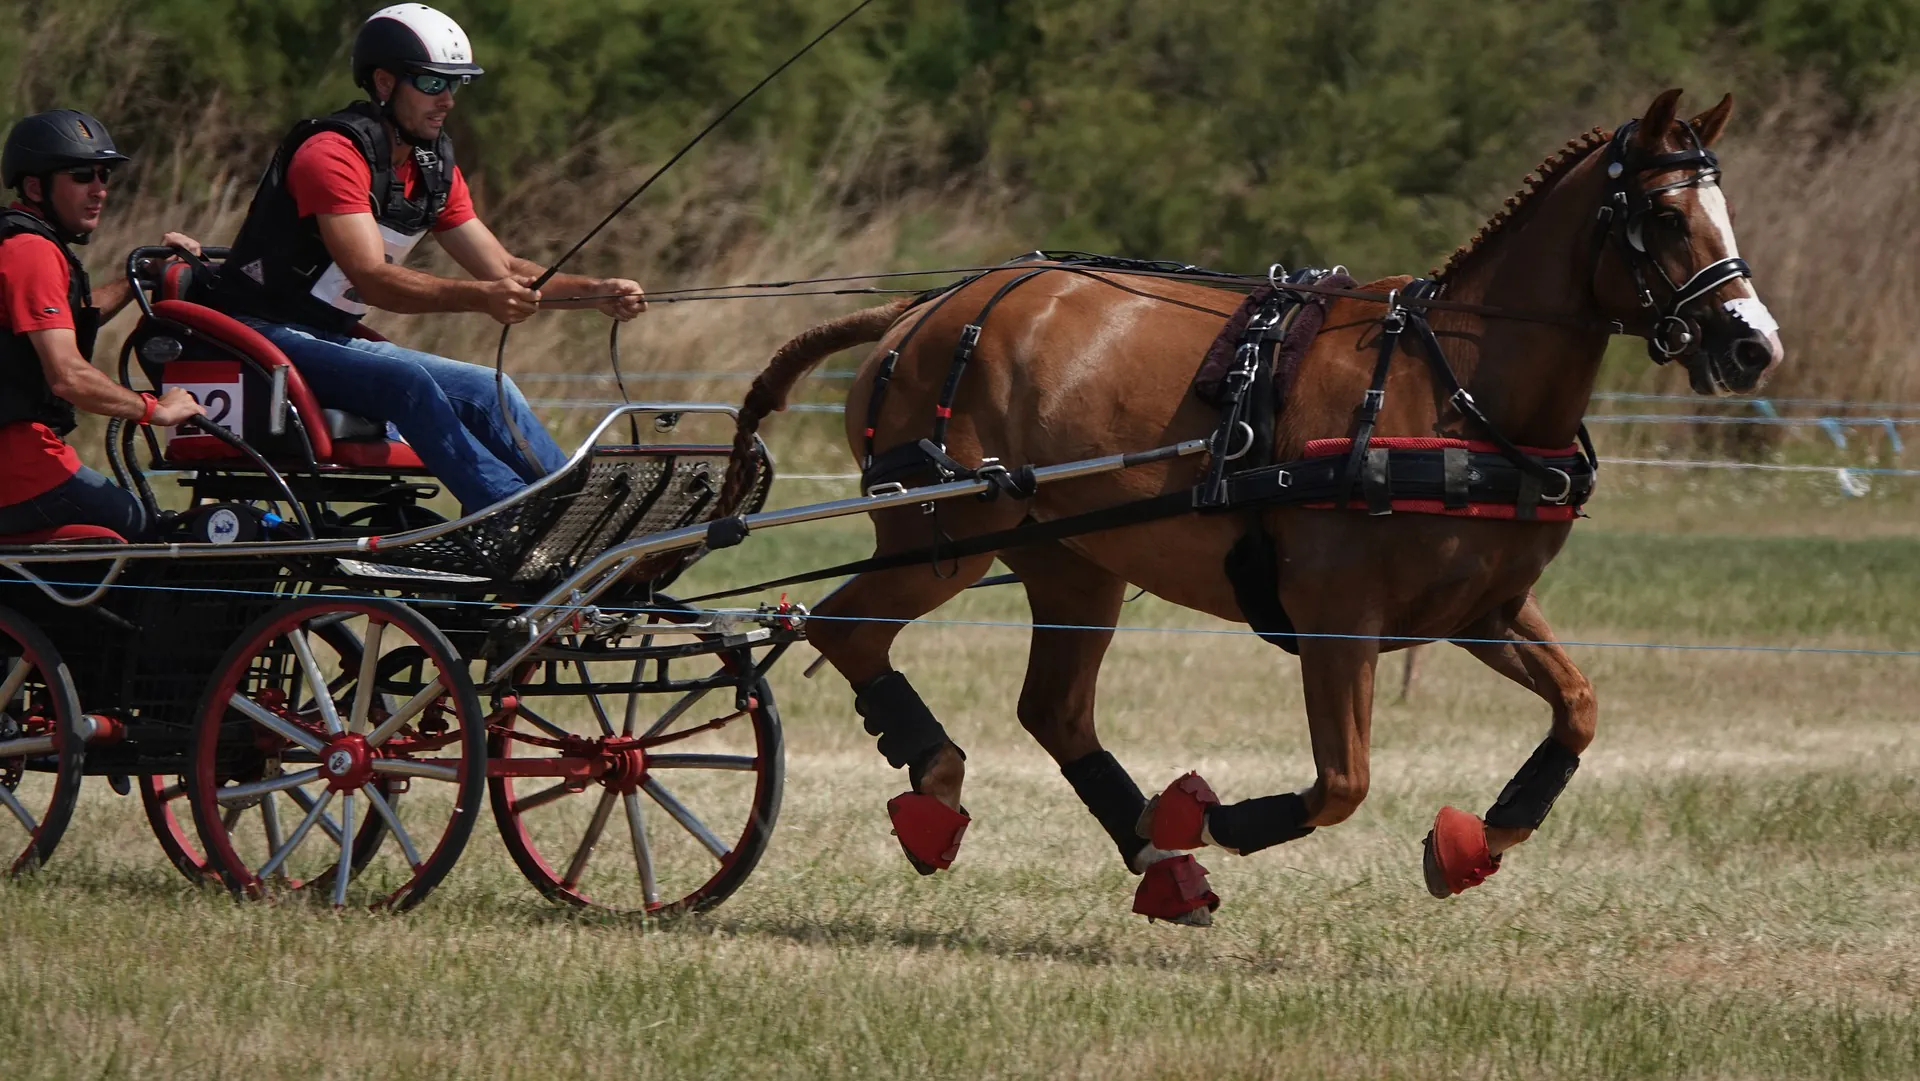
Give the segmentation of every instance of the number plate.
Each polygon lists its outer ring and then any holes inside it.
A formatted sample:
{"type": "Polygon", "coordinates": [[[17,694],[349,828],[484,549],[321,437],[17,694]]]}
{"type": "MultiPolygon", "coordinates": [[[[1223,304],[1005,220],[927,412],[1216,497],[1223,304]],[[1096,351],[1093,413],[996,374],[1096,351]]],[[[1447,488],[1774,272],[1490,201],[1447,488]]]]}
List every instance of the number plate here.
{"type": "MultiPolygon", "coordinates": [[[[240,366],[237,362],[215,361],[177,361],[166,366],[162,390],[178,387],[184,389],[207,410],[207,419],[244,438],[244,382],[240,366]]],[[[181,433],[173,429],[178,437],[193,438],[192,433],[181,433]]]]}

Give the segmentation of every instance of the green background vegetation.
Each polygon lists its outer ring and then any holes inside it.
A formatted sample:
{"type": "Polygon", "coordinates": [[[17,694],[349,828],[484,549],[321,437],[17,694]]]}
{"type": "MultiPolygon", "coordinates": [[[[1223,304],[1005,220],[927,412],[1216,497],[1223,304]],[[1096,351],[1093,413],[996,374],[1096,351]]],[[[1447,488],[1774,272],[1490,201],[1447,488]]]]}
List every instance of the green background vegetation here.
{"type": "MultiPolygon", "coordinates": [[[[1416,4],[1345,0],[1252,4],[1206,0],[879,0],[723,133],[759,183],[708,185],[771,216],[831,165],[858,171],[835,181],[836,198],[858,202],[886,192],[985,183],[1018,195],[1023,233],[1039,243],[1248,265],[1340,261],[1373,274],[1422,268],[1460,241],[1534,160],[1595,119],[1625,119],[1661,86],[1686,83],[1702,94],[1730,89],[1753,105],[1816,92],[1846,125],[1863,122],[1920,57],[1920,3],[1908,0],[1445,0],[1416,4]],[[849,126],[865,126],[869,151],[849,165],[849,126]]],[[[526,210],[561,209],[550,165],[560,160],[562,183],[664,158],[687,134],[847,6],[847,0],[449,0],[443,6],[469,29],[489,76],[465,95],[456,116],[464,158],[493,200],[526,210]]],[[[95,109],[151,163],[190,143],[194,180],[256,176],[267,147],[293,117],[334,107],[352,96],[346,43],[373,0],[70,0],[56,5],[5,0],[0,41],[0,118],[62,103],[95,109]]],[[[687,169],[680,184],[712,182],[711,170],[687,169]]]]}

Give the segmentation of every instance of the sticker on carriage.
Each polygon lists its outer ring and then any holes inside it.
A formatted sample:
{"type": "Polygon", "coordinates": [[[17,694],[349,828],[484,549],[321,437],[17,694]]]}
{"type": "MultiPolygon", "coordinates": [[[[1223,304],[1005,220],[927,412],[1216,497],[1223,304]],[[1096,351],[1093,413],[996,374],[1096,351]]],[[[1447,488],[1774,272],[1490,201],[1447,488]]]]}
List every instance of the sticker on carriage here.
{"type": "MultiPolygon", "coordinates": [[[[244,378],[240,363],[235,361],[175,361],[167,366],[162,391],[178,387],[184,389],[207,410],[206,418],[237,436],[244,436],[244,378]]],[[[178,429],[170,429],[172,439],[212,439],[212,436],[180,433],[178,429]]]]}
{"type": "Polygon", "coordinates": [[[223,507],[215,509],[208,517],[206,526],[209,542],[216,544],[224,544],[231,543],[239,537],[241,529],[240,518],[234,511],[223,507]]]}

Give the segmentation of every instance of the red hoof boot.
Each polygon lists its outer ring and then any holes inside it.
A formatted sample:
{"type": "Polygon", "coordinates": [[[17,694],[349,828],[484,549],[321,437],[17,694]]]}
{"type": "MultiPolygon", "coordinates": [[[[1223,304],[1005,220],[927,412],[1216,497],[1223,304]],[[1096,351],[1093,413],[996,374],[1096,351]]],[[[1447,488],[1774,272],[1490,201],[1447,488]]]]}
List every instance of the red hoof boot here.
{"type": "Polygon", "coordinates": [[[1204,927],[1211,925],[1211,913],[1219,907],[1220,899],[1211,889],[1207,881],[1205,868],[1189,854],[1160,859],[1148,866],[1137,889],[1132,910],[1153,920],[1165,920],[1190,926],[1204,927]]]}
{"type": "Polygon", "coordinates": [[[1207,809],[1221,802],[1208,785],[1196,772],[1189,772],[1173,782],[1159,795],[1149,801],[1136,827],[1136,833],[1157,848],[1169,851],[1179,851],[1203,847],[1205,843],[1202,835],[1207,809]]]}
{"type": "Polygon", "coordinates": [[[907,857],[920,874],[929,875],[938,870],[949,868],[955,858],[964,833],[971,821],[966,813],[952,809],[935,797],[909,791],[889,801],[887,808],[895,833],[907,857]]]}
{"type": "Polygon", "coordinates": [[[1476,816],[1449,806],[1441,809],[1424,843],[1423,868],[1427,888],[1434,897],[1444,899],[1480,884],[1499,869],[1499,860],[1491,854],[1486,838],[1484,823],[1476,816]]]}

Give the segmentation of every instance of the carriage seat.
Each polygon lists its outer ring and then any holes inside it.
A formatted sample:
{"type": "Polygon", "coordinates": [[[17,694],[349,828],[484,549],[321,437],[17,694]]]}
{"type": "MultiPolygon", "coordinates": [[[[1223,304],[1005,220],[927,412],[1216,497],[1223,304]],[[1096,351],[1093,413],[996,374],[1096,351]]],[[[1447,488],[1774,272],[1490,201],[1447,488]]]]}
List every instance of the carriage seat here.
{"type": "Polygon", "coordinates": [[[0,547],[58,544],[125,544],[125,539],[114,530],[101,526],[82,524],[69,524],[30,532],[13,534],[0,534],[0,547]]]}
{"type": "MultiPolygon", "coordinates": [[[[268,457],[303,464],[295,432],[303,427],[316,462],[325,470],[377,470],[424,475],[428,472],[414,450],[404,442],[386,439],[386,423],[322,406],[290,361],[272,342],[248,325],[209,307],[179,299],[161,299],[152,306],[156,317],[186,330],[179,353],[159,366],[162,386],[185,385],[209,409],[209,417],[266,451],[268,457]],[[225,351],[242,354],[266,371],[285,369],[288,410],[299,418],[298,429],[290,418],[287,435],[277,440],[269,433],[269,382],[225,351]]],[[[219,439],[202,433],[180,432],[167,441],[165,460],[170,464],[247,461],[243,455],[219,439]]],[[[171,266],[163,278],[163,294],[188,288],[171,266]]]]}

